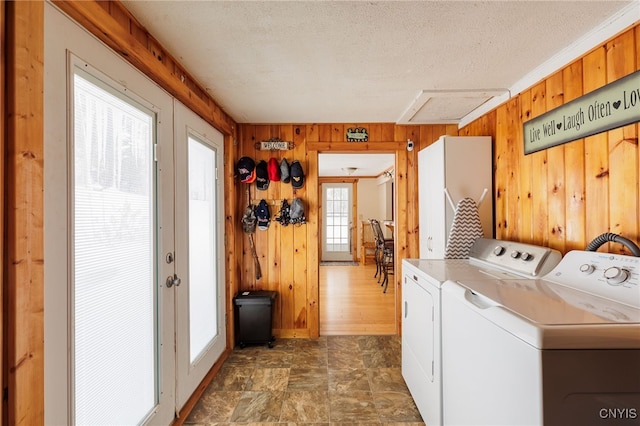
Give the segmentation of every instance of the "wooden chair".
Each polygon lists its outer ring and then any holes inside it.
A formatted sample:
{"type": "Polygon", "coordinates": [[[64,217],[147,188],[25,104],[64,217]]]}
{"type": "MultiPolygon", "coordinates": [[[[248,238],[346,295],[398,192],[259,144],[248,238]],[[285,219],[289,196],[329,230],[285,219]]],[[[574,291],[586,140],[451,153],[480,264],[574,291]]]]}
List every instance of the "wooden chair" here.
{"type": "Polygon", "coordinates": [[[375,257],[376,243],[373,235],[373,231],[368,221],[361,221],[360,232],[361,237],[360,246],[360,261],[363,265],[367,265],[367,262],[375,262],[375,257]]]}
{"type": "Polygon", "coordinates": [[[382,278],[381,286],[383,286],[385,294],[388,286],[389,276],[394,274],[394,240],[385,238],[379,221],[375,219],[369,219],[376,243],[376,250],[375,255],[377,268],[374,277],[378,277],[378,283],[382,278]]]}

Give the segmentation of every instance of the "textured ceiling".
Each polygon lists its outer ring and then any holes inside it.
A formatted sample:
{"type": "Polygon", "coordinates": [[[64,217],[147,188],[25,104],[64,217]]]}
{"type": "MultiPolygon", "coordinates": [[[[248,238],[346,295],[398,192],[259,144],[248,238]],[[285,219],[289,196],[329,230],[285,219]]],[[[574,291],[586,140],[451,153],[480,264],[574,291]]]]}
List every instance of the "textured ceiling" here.
{"type": "Polygon", "coordinates": [[[122,1],[132,13],[238,123],[346,123],[393,122],[414,123],[457,122],[471,110],[494,94],[505,93],[532,70],[595,30],[626,15],[626,21],[640,19],[640,3],[627,1],[261,1],[137,1],[122,1]],[[424,93],[457,93],[463,95],[440,97],[424,93]]]}

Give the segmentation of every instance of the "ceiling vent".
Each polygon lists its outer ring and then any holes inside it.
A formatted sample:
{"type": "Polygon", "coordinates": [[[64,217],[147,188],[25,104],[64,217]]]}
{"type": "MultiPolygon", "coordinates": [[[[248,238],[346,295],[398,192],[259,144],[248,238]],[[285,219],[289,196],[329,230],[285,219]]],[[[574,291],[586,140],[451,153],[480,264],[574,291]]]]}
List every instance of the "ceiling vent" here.
{"type": "Polygon", "coordinates": [[[409,107],[398,120],[396,124],[446,124],[457,123],[464,117],[493,97],[503,95],[509,91],[505,89],[488,89],[484,90],[422,90],[409,107]]]}

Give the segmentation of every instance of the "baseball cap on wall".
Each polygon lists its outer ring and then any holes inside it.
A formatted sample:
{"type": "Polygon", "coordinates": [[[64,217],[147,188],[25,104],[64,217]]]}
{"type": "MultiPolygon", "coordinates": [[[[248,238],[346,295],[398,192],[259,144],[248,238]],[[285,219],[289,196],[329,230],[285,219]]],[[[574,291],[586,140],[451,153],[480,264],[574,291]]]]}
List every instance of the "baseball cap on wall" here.
{"type": "Polygon", "coordinates": [[[306,223],[306,219],[304,209],[304,204],[301,198],[294,198],[291,203],[289,209],[290,223],[295,224],[302,224],[306,223]]]}
{"type": "Polygon", "coordinates": [[[280,165],[281,181],[285,183],[289,183],[291,179],[290,174],[290,167],[288,162],[286,158],[282,158],[280,165]]]}
{"type": "Polygon", "coordinates": [[[302,188],[304,185],[304,173],[301,165],[298,160],[294,160],[291,164],[290,168],[291,182],[293,188],[298,189],[302,188]]]}
{"type": "Polygon", "coordinates": [[[268,204],[267,204],[266,200],[262,199],[256,207],[255,212],[257,219],[257,228],[260,230],[267,230],[269,227],[271,218],[268,204]]]}
{"type": "Polygon", "coordinates": [[[256,228],[257,220],[254,207],[250,204],[245,210],[241,219],[242,226],[245,233],[254,233],[256,228]]]}
{"type": "Polygon", "coordinates": [[[269,186],[270,180],[269,182],[269,177],[267,165],[266,161],[262,160],[256,165],[256,176],[255,180],[256,182],[256,186],[258,190],[267,190],[269,186]]]}
{"type": "Polygon", "coordinates": [[[255,168],[255,164],[254,160],[249,157],[241,157],[238,161],[236,169],[238,175],[242,183],[252,183],[256,178],[255,168]]]}
{"type": "Polygon", "coordinates": [[[276,181],[276,182],[281,180],[281,172],[278,164],[276,159],[272,157],[271,157],[268,162],[267,167],[269,180],[272,181],[276,181]]]}

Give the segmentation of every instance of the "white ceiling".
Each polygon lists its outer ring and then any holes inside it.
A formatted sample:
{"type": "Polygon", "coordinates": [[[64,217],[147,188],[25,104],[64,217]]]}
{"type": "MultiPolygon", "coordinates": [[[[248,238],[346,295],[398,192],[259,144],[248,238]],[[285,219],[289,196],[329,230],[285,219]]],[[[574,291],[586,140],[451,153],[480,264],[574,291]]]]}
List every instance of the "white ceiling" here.
{"type": "Polygon", "coordinates": [[[350,123],[391,122],[415,124],[453,122],[460,123],[529,86],[640,18],[640,1],[443,1],[157,1],[123,0],[125,6],[237,123],[350,123]]]}
{"type": "Polygon", "coordinates": [[[395,162],[395,154],[379,154],[375,153],[359,154],[344,154],[322,153],[319,156],[319,177],[330,176],[373,177],[377,177],[384,171],[393,169],[395,162]],[[352,167],[357,170],[352,171],[344,170],[352,167]]]}
{"type": "Polygon", "coordinates": [[[412,122],[407,111],[420,111],[421,102],[433,103],[438,108],[422,111],[416,123],[456,121],[478,102],[496,93],[503,93],[538,66],[624,11],[634,19],[640,19],[640,4],[636,1],[264,1],[154,1],[126,0],[122,3],[196,79],[234,120],[240,123],[324,123],[412,122]]]}

